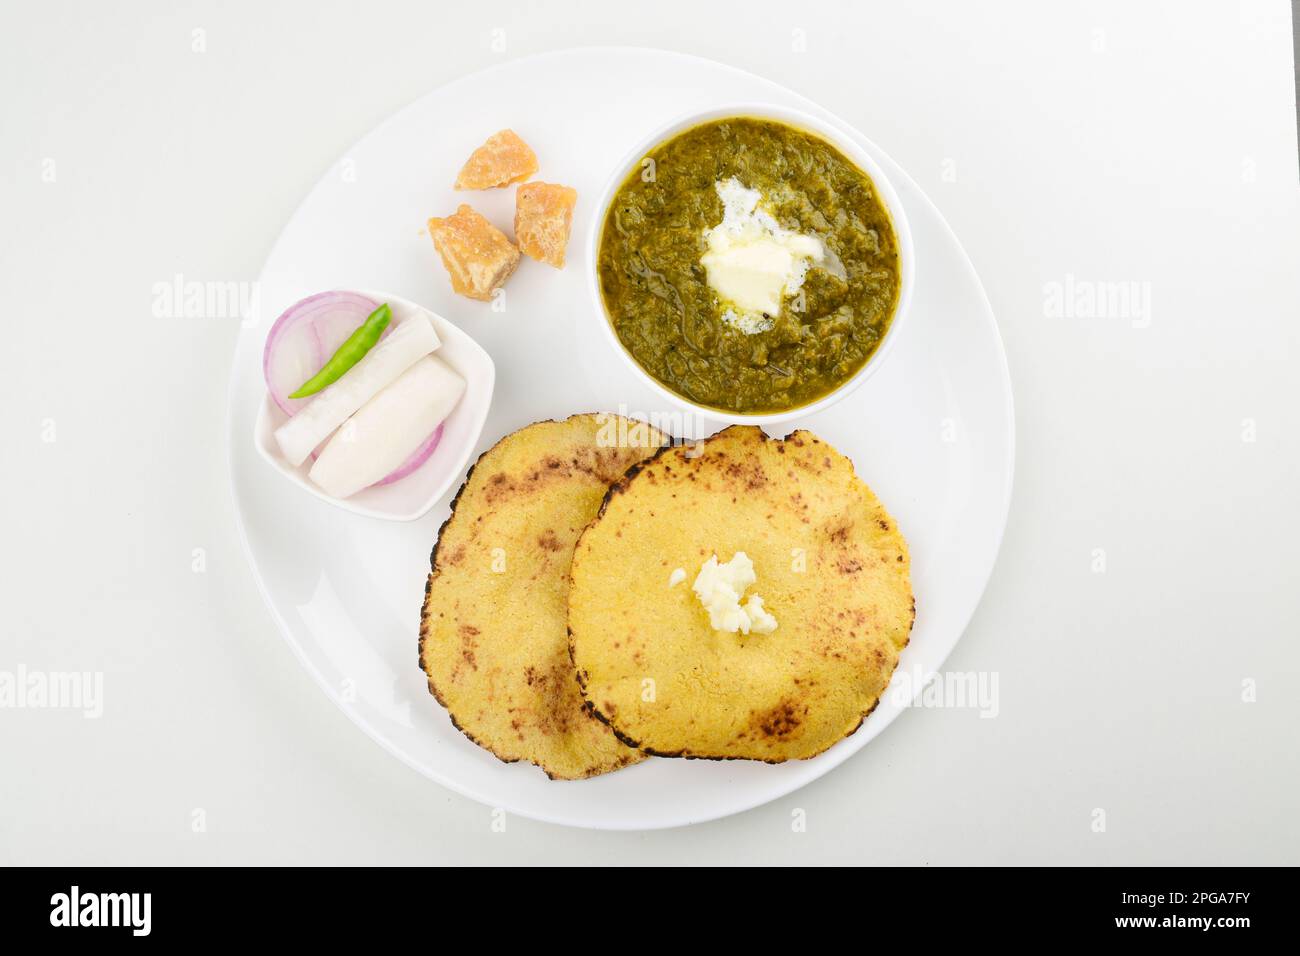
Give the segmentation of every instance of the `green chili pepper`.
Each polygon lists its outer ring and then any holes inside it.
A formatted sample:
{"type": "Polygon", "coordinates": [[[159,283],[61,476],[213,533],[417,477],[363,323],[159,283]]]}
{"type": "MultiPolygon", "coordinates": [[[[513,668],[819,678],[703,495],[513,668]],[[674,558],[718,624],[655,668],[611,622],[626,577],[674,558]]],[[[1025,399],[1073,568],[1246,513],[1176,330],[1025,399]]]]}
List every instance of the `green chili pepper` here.
{"type": "Polygon", "coordinates": [[[292,399],[302,398],[315,394],[335,382],[360,361],[377,342],[391,320],[391,307],[386,303],[378,308],[357,328],[318,372],[288,397],[292,399]]]}

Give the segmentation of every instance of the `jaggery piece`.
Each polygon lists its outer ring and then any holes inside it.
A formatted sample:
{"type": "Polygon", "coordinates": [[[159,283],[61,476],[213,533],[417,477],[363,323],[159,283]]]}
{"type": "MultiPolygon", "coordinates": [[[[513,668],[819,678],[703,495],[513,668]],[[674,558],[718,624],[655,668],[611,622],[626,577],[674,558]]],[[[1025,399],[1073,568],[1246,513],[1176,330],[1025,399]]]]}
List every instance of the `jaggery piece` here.
{"type": "Polygon", "coordinates": [[[571,228],[573,210],[577,197],[576,190],[566,186],[538,182],[522,185],[517,189],[514,226],[516,241],[523,252],[533,258],[557,268],[564,268],[565,251],[571,228]]]}
{"type": "Polygon", "coordinates": [[[521,257],[519,251],[502,232],[467,204],[461,204],[455,214],[446,218],[429,218],[428,228],[436,248],[449,274],[454,291],[473,299],[490,300],[494,291],[501,286],[517,267],[521,257]]]}
{"type": "Polygon", "coordinates": [[[538,170],[537,158],[533,151],[513,130],[506,129],[492,135],[485,143],[473,152],[458,174],[455,184],[456,190],[479,190],[504,186],[525,180],[538,170]]]}

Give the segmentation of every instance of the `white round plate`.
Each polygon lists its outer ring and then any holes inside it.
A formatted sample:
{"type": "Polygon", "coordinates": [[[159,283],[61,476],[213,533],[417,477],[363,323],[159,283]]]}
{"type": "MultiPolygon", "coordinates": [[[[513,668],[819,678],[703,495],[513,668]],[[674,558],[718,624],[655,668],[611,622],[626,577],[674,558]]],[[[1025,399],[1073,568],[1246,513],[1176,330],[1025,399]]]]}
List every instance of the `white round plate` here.
{"type": "Polygon", "coordinates": [[[232,375],[228,436],[233,492],[245,545],[261,589],[288,643],[328,695],[370,736],[417,771],[466,796],[534,819],[602,829],[646,829],[688,824],[736,813],[788,794],[848,759],[906,709],[917,676],[937,671],[957,642],[983,592],[1000,544],[1010,501],[1015,429],[1008,369],[992,311],[970,261],[937,210],[897,164],[859,133],[839,124],[877,158],[900,195],[913,229],[917,266],[913,312],[887,363],[855,394],[832,408],[779,429],[811,428],[846,454],[897,520],[910,546],[918,619],[895,680],[904,693],[888,693],[858,732],[813,760],[780,764],[657,759],[588,781],[552,782],[531,764],[505,764],[465,739],[430,695],[417,661],[417,632],[430,552],[450,501],[444,500],[419,521],[400,525],[346,513],[295,488],[257,455],[249,434],[264,392],[260,358],[268,326],[285,306],[312,292],[334,288],[386,289],[454,321],[487,349],[497,366],[496,396],[476,452],[531,421],[604,410],[652,415],[669,410],[613,353],[593,314],[581,252],[598,192],[612,168],[648,131],[690,110],[736,101],[766,101],[835,119],[808,100],[753,75],[702,59],[650,50],[578,49],[511,61],[435,90],[378,126],[337,163],[302,203],[276,243],[260,278],[257,309],[238,339],[232,375]],[[424,230],[427,216],[449,214],[464,200],[507,230],[513,219],[513,189],[458,194],[449,187],[462,162],[490,133],[509,125],[536,150],[541,167],[536,179],[575,186],[579,193],[569,264],[560,272],[526,258],[507,286],[504,311],[456,296],[424,230]]]}

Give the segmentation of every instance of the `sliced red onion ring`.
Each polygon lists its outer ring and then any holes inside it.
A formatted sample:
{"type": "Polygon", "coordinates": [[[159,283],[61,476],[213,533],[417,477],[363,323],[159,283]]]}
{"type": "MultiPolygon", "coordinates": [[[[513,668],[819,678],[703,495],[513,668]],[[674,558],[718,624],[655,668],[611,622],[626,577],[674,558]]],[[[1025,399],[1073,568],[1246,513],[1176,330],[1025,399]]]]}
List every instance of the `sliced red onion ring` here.
{"type": "MultiPolygon", "coordinates": [[[[278,317],[268,334],[263,357],[264,376],[270,396],[277,406],[290,417],[311,401],[313,396],[290,400],[289,395],[316,373],[343,343],[380,304],[365,297],[348,291],[330,291],[310,296],[294,304],[278,317]]],[[[406,477],[420,467],[432,454],[441,439],[444,427],[440,424],[400,466],[372,487],[387,485],[406,477]]],[[[380,338],[386,337],[393,328],[391,323],[380,338]]]]}
{"type": "Polygon", "coordinates": [[[386,477],[375,483],[372,487],[379,487],[393,483],[409,475],[421,466],[432,454],[438,445],[442,436],[444,426],[440,423],[435,430],[421,444],[404,463],[386,477]]]}
{"type": "Polygon", "coordinates": [[[380,305],[364,296],[348,291],[331,291],[310,296],[296,303],[279,316],[268,334],[263,357],[264,377],[272,400],[290,417],[308,403],[311,397],[291,400],[288,396],[317,372],[354,330],[380,305]]]}

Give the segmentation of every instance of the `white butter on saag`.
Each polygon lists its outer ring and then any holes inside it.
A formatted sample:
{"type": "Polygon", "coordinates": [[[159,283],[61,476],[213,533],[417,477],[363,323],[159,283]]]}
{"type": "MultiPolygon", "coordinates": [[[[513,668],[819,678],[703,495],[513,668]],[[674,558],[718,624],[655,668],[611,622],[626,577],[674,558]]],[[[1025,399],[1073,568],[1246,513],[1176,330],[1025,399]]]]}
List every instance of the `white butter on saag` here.
{"type": "Polygon", "coordinates": [[[763,198],[759,190],[749,189],[733,177],[714,184],[724,207],[723,221],[703,233],[707,249],[700,260],[706,271],[708,283],[723,303],[723,320],[749,335],[771,328],[785,298],[797,294],[811,264],[822,262],[827,255],[820,238],[784,229],[762,205],[763,198]]]}

